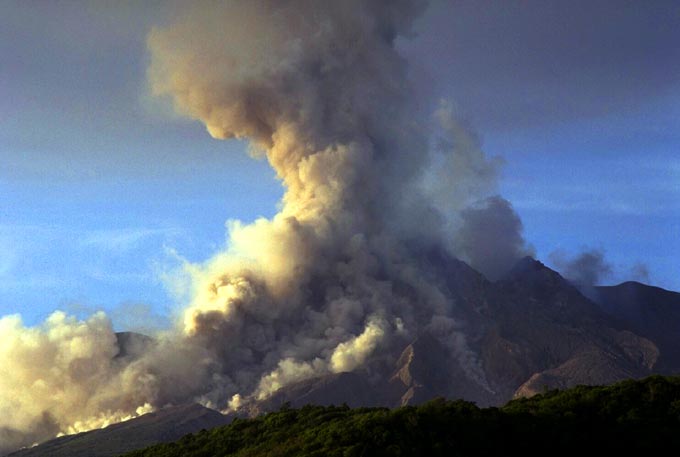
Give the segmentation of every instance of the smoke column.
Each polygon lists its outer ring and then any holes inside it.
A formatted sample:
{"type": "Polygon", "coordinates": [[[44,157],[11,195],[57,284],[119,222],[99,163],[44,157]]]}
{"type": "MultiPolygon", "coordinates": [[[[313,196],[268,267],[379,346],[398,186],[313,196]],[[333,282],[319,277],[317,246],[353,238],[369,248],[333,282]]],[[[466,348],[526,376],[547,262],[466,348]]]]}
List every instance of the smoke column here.
{"type": "Polygon", "coordinates": [[[286,190],[277,215],[248,224],[230,222],[228,248],[202,265],[186,265],[193,296],[176,328],[160,336],[142,351],[122,357],[108,319],[99,314],[82,323],[57,312],[39,328],[25,328],[16,315],[0,319],[0,357],[9,364],[0,366],[0,441],[8,449],[67,433],[104,425],[171,403],[198,401],[219,408],[234,407],[249,399],[262,399],[289,383],[324,374],[355,370],[388,349],[392,341],[405,341],[430,330],[456,355],[468,377],[482,388],[489,388],[475,352],[467,345],[463,322],[457,320],[456,307],[424,253],[434,249],[462,259],[492,276],[526,251],[519,220],[506,201],[494,196],[498,163],[485,157],[477,140],[455,121],[449,106],[441,105],[430,128],[421,117],[407,77],[407,65],[395,48],[396,38],[410,35],[413,21],[426,6],[421,2],[366,0],[323,2],[309,0],[198,3],[184,11],[176,22],[151,30],[147,40],[151,59],[148,76],[152,94],[171,98],[178,113],[200,121],[215,139],[244,138],[250,142],[252,154],[265,156],[286,190]],[[479,245],[493,239],[491,249],[479,245]]]}

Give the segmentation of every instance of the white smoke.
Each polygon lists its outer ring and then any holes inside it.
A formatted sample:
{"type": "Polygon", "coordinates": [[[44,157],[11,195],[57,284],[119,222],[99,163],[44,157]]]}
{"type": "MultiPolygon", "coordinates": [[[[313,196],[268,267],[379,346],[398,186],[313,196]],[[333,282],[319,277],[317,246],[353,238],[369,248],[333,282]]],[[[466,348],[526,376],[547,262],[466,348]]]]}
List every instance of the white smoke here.
{"type": "Polygon", "coordinates": [[[122,395],[115,393],[121,380],[116,375],[120,371],[115,357],[118,353],[116,337],[107,318],[101,313],[96,314],[86,321],[79,321],[60,312],[54,312],[41,327],[26,328],[17,314],[0,318],[0,413],[0,450],[5,450],[55,436],[59,433],[71,433],[107,425],[114,418],[121,419],[135,413],[137,408],[147,403],[141,389],[127,391],[122,395]]]}
{"type": "Polygon", "coordinates": [[[0,370],[0,433],[14,437],[7,449],[56,435],[105,424],[168,403],[197,400],[219,408],[237,408],[249,398],[265,398],[287,384],[323,374],[354,370],[364,365],[395,338],[416,337],[420,331],[433,331],[450,349],[472,381],[487,389],[482,368],[467,340],[454,303],[437,272],[422,258],[428,250],[448,251],[495,272],[506,267],[508,259],[523,252],[523,239],[510,206],[493,199],[483,210],[466,208],[494,193],[498,163],[485,157],[478,142],[443,108],[438,115],[443,140],[431,151],[426,126],[414,113],[405,62],[394,47],[397,36],[410,34],[411,23],[426,5],[418,1],[349,0],[340,2],[255,0],[250,2],[192,3],[174,23],[151,30],[147,41],[151,59],[148,75],[152,94],[171,98],[178,113],[203,122],[213,138],[248,138],[255,153],[264,154],[286,190],[277,215],[248,224],[230,222],[228,248],[201,265],[186,264],[193,297],[177,327],[135,357],[116,357],[119,349],[108,320],[100,314],[83,323],[57,313],[40,328],[24,328],[16,316],[0,320],[0,355],[6,363],[0,370]],[[498,209],[509,235],[496,230],[495,236],[509,240],[510,248],[495,238],[495,249],[478,248],[475,230],[498,209]]]}
{"type": "Polygon", "coordinates": [[[335,349],[332,354],[330,362],[330,369],[334,372],[343,372],[352,371],[364,363],[366,359],[375,349],[377,345],[382,339],[385,333],[383,329],[384,323],[378,320],[369,322],[363,332],[359,335],[345,342],[339,344],[335,349]]]}

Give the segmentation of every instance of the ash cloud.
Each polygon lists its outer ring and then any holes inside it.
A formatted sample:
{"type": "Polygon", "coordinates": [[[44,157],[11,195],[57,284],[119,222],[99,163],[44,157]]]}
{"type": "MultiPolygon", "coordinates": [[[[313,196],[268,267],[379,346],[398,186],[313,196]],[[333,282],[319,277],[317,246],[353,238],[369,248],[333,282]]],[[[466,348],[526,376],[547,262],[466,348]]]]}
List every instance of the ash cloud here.
{"type": "Polygon", "coordinates": [[[465,261],[492,280],[500,279],[520,258],[535,254],[524,238],[522,222],[510,203],[498,194],[498,179],[503,163],[500,157],[488,157],[482,147],[482,141],[469,126],[456,115],[455,108],[450,102],[442,101],[435,113],[437,135],[429,168],[425,174],[424,194],[441,219],[436,229],[429,225],[430,233],[421,233],[421,238],[430,239],[437,229],[442,231],[438,234],[445,242],[448,252],[465,261]]]}
{"type": "Polygon", "coordinates": [[[631,267],[630,272],[631,277],[633,280],[647,284],[651,282],[650,276],[650,272],[648,267],[645,263],[637,262],[631,267]]]}
{"type": "Polygon", "coordinates": [[[26,328],[16,316],[0,319],[2,359],[13,362],[0,368],[0,432],[13,437],[8,449],[63,434],[100,426],[171,403],[195,401],[217,408],[235,407],[267,396],[289,383],[324,374],[358,369],[392,345],[431,330],[459,361],[467,376],[483,389],[490,389],[476,354],[468,345],[464,325],[438,271],[425,271],[424,252],[436,250],[462,258],[494,278],[527,252],[519,219],[507,201],[495,195],[498,162],[485,156],[478,141],[444,106],[438,113],[439,128],[429,129],[416,114],[405,61],[395,49],[395,38],[410,35],[412,22],[425,7],[424,2],[365,0],[336,2],[259,0],[245,3],[197,3],[187,7],[175,22],[152,30],[148,36],[150,89],[154,95],[170,98],[179,114],[201,121],[216,139],[246,138],[254,154],[265,155],[285,189],[278,215],[246,224],[234,220],[228,224],[228,247],[201,265],[185,264],[191,299],[173,331],[161,334],[144,353],[123,358],[108,319],[100,313],[83,322],[56,312],[42,327],[26,328]],[[436,130],[440,137],[435,148],[430,148],[429,134],[436,130]]]}
{"type": "Polygon", "coordinates": [[[577,287],[582,293],[591,298],[595,297],[595,286],[603,285],[604,281],[613,281],[617,282],[633,280],[648,284],[650,280],[650,274],[647,265],[641,262],[637,262],[629,266],[612,264],[602,249],[590,248],[585,248],[580,252],[571,256],[563,251],[554,251],[549,255],[549,259],[560,273],[577,287]]]}
{"type": "Polygon", "coordinates": [[[601,284],[601,282],[611,276],[613,272],[613,266],[606,260],[604,251],[597,249],[586,249],[575,256],[571,257],[560,251],[556,251],[550,254],[550,259],[564,276],[575,284],[580,287],[593,287],[601,284]]]}
{"type": "Polygon", "coordinates": [[[455,243],[463,259],[468,261],[472,266],[493,280],[500,279],[522,257],[534,254],[532,249],[528,248],[522,234],[522,223],[519,217],[514,211],[510,202],[499,196],[493,196],[483,201],[478,205],[466,208],[460,213],[461,225],[455,237],[455,243]]]}

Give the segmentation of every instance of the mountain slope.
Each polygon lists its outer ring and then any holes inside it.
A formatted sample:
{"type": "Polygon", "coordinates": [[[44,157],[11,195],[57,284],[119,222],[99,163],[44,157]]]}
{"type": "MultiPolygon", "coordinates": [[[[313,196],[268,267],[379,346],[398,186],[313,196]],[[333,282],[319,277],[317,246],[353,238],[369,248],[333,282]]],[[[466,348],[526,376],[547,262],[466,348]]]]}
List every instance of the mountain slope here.
{"type": "Polygon", "coordinates": [[[615,286],[595,287],[594,298],[604,311],[616,321],[620,327],[626,328],[652,341],[659,347],[661,354],[656,371],[663,373],[669,373],[676,372],[680,366],[680,293],[668,291],[664,289],[630,281],[615,286]]]}
{"type": "Polygon", "coordinates": [[[492,379],[505,379],[507,383],[496,382],[500,389],[515,389],[514,396],[532,395],[547,388],[563,388],[583,384],[605,384],[629,378],[640,378],[652,373],[659,356],[659,350],[652,342],[624,328],[617,328],[602,310],[557,273],[530,257],[519,262],[507,278],[496,283],[498,293],[504,298],[493,302],[494,329],[488,334],[483,356],[486,369],[492,379]]]}
{"type": "Polygon", "coordinates": [[[459,344],[425,331],[412,341],[404,341],[401,349],[393,348],[376,355],[364,368],[351,373],[329,375],[286,386],[269,399],[250,407],[251,412],[272,411],[285,402],[297,407],[310,403],[325,405],[345,403],[352,406],[395,406],[421,403],[437,396],[470,400],[480,405],[499,405],[516,396],[529,396],[551,388],[565,388],[581,384],[606,384],[629,378],[640,378],[659,371],[657,365],[661,352],[655,342],[635,332],[639,329],[615,319],[556,272],[532,258],[525,258],[501,281],[492,283],[462,262],[432,254],[427,258],[434,271],[444,273],[443,284],[456,303],[456,317],[473,353],[462,356],[453,352],[459,344]],[[482,379],[473,378],[463,367],[462,363],[479,364],[482,379]]]}
{"type": "Polygon", "coordinates": [[[446,273],[442,280],[456,303],[457,322],[465,333],[471,354],[454,353],[461,344],[426,331],[412,341],[403,341],[400,349],[394,347],[377,353],[364,368],[348,373],[332,374],[286,386],[269,399],[248,405],[249,414],[275,410],[286,401],[296,408],[309,403],[325,405],[346,403],[351,406],[394,406],[419,404],[438,396],[471,400],[482,406],[501,404],[516,396],[530,396],[551,388],[565,388],[581,384],[606,384],[629,378],[640,378],[656,372],[660,351],[654,342],[637,334],[607,313],[556,272],[534,259],[525,258],[501,281],[492,283],[462,262],[430,254],[429,261],[434,271],[446,273]],[[479,365],[479,374],[475,378],[464,365],[479,365]]]}
{"type": "Polygon", "coordinates": [[[9,455],[13,457],[114,457],[127,452],[157,443],[174,441],[189,433],[194,433],[204,429],[209,429],[229,423],[232,419],[215,411],[196,404],[189,404],[174,407],[170,407],[101,429],[63,437],[52,440],[35,447],[18,451],[9,455]]]}

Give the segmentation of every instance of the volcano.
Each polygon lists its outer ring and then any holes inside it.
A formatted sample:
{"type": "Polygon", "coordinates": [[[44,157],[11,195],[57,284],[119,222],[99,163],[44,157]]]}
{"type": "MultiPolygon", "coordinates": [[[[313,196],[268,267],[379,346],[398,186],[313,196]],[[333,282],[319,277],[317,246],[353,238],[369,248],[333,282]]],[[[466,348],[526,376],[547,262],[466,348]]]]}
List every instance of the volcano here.
{"type": "MultiPolygon", "coordinates": [[[[236,416],[250,417],[278,409],[285,405],[300,407],[308,404],[393,407],[423,403],[436,397],[461,398],[486,406],[503,404],[514,397],[531,396],[547,389],[564,388],[583,384],[598,385],[660,373],[679,373],[680,369],[674,344],[678,337],[676,324],[680,307],[680,293],[636,283],[597,288],[598,300],[592,301],[559,274],[528,256],[522,260],[502,279],[493,283],[462,262],[454,261],[446,265],[447,283],[463,310],[472,348],[479,353],[484,382],[468,376],[446,341],[426,331],[411,341],[403,340],[376,355],[361,369],[309,378],[284,386],[265,399],[252,398],[227,415],[193,404],[174,406],[99,430],[64,437],[10,455],[14,457],[71,456],[108,457],[159,442],[171,441],[185,434],[228,423],[236,416]]],[[[133,334],[120,334],[121,353],[137,351],[152,344],[148,338],[133,334]]]]}

